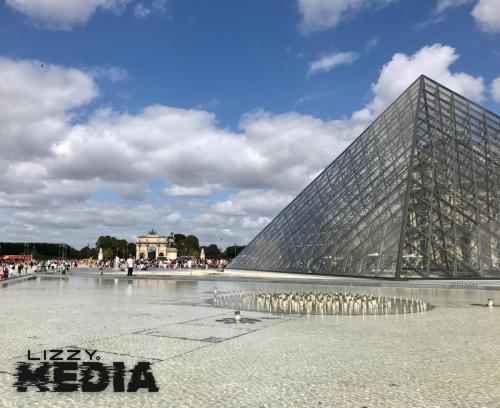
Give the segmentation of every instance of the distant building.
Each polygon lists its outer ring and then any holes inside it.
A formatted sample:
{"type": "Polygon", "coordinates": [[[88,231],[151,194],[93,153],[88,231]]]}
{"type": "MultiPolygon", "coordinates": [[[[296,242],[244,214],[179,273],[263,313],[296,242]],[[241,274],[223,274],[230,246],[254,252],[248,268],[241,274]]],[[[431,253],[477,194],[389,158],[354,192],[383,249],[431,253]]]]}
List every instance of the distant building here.
{"type": "Polygon", "coordinates": [[[177,254],[178,250],[174,246],[173,233],[169,236],[164,236],[155,234],[139,235],[136,241],[136,259],[146,259],[150,257],[150,254],[154,254],[151,258],[163,258],[173,260],[177,259],[177,254]]]}

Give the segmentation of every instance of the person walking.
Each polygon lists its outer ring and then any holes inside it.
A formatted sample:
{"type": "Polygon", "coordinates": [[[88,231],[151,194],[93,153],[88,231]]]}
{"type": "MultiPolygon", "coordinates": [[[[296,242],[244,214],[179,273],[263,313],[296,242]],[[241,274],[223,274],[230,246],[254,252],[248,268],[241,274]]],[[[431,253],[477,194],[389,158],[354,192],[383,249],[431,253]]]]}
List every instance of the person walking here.
{"type": "Polygon", "coordinates": [[[132,277],[134,266],[134,261],[130,256],[127,260],[127,275],[128,277],[132,277]]]}

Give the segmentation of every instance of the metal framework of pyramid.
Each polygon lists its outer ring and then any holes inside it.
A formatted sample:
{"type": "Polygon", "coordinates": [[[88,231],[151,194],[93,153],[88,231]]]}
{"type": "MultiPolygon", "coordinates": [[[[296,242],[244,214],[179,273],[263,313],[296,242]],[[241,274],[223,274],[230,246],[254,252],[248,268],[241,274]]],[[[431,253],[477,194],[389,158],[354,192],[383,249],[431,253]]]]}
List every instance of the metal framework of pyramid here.
{"type": "Polygon", "coordinates": [[[263,230],[230,264],[229,268],[269,271],[394,278],[500,278],[500,117],[428,78],[422,75],[263,230]]]}

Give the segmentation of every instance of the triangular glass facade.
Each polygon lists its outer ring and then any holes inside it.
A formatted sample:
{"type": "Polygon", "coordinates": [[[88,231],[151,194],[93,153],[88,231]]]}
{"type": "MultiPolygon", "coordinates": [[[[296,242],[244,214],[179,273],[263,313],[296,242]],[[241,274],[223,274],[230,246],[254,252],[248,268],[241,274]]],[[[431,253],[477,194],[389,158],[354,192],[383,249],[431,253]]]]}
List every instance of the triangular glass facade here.
{"type": "Polygon", "coordinates": [[[500,278],[500,223],[499,219],[500,157],[500,117],[422,75],[259,234],[231,264],[229,268],[319,274],[398,278],[412,277],[500,278]]]}

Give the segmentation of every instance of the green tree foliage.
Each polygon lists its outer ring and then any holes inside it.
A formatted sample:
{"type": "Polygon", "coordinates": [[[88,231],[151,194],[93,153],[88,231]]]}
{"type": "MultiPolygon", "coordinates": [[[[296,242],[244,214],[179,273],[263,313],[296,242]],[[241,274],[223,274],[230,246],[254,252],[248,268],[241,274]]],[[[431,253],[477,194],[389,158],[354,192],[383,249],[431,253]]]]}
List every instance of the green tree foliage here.
{"type": "Polygon", "coordinates": [[[136,257],[136,245],[133,243],[128,243],[128,256],[134,258],[136,257]]]}
{"type": "Polygon", "coordinates": [[[35,259],[42,260],[52,258],[54,259],[63,257],[68,258],[80,258],[80,251],[66,244],[48,243],[24,243],[2,242],[0,244],[0,255],[33,255],[35,259]]]}
{"type": "Polygon", "coordinates": [[[211,244],[211,245],[204,247],[203,247],[205,251],[205,255],[206,259],[215,259],[220,258],[221,253],[217,245],[215,244],[211,244]]]}
{"type": "Polygon", "coordinates": [[[188,235],[183,241],[183,246],[185,254],[184,255],[199,257],[200,253],[199,241],[197,237],[193,235],[188,235]]]}
{"type": "Polygon", "coordinates": [[[174,234],[175,246],[178,250],[178,256],[192,256],[199,257],[200,253],[200,249],[199,242],[198,238],[196,236],[192,235],[185,236],[184,234],[174,234]]]}
{"type": "Polygon", "coordinates": [[[224,257],[229,258],[233,258],[237,256],[245,247],[246,246],[242,246],[234,245],[226,248],[225,252],[223,254],[224,257]]]}
{"type": "MultiPolygon", "coordinates": [[[[13,255],[32,254],[36,259],[43,260],[52,258],[53,259],[61,257],[77,259],[84,259],[90,256],[95,259],[98,258],[99,248],[103,248],[103,258],[113,258],[118,255],[121,259],[129,256],[136,257],[136,247],[135,243],[130,243],[123,239],[119,239],[112,236],[100,236],[97,240],[94,247],[86,246],[78,250],[66,244],[40,243],[12,243],[4,242],[0,243],[0,254],[5,255],[13,255]]],[[[175,234],[174,237],[179,256],[192,256],[199,257],[201,248],[199,244],[199,239],[194,235],[175,234]]],[[[216,259],[221,257],[220,250],[216,244],[202,247],[205,249],[205,255],[207,259],[216,259]]],[[[240,252],[245,246],[229,246],[222,255],[224,257],[232,258],[240,252]]]]}
{"type": "Polygon", "coordinates": [[[96,248],[92,248],[89,243],[89,245],[86,246],[80,249],[78,258],[81,259],[85,259],[90,257],[93,258],[97,258],[98,252],[96,248]]]}
{"type": "MultiPolygon", "coordinates": [[[[120,239],[110,236],[100,236],[96,242],[97,251],[102,248],[104,258],[113,258],[118,255],[121,258],[125,258],[127,255],[127,250],[128,244],[126,240],[120,239]]],[[[135,247],[134,250],[135,253],[135,247]]]]}
{"type": "Polygon", "coordinates": [[[184,234],[174,234],[175,247],[178,249],[178,256],[185,256],[184,243],[184,241],[186,237],[184,234]]]}

